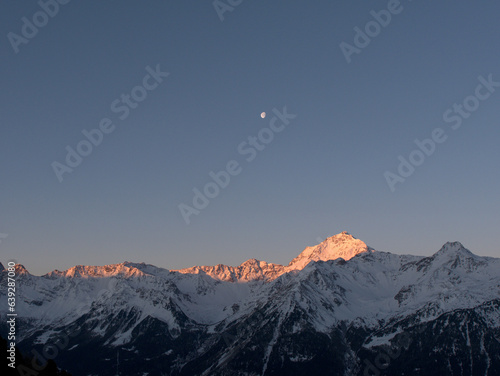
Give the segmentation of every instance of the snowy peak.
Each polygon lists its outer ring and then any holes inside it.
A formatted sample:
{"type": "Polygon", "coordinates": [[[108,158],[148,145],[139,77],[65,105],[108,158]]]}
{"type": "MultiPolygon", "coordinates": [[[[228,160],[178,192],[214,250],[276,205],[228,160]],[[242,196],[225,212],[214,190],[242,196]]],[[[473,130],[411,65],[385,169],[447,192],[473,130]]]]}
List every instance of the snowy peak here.
{"type": "Polygon", "coordinates": [[[467,249],[459,242],[448,242],[443,245],[439,251],[435,253],[432,257],[435,260],[445,261],[450,260],[460,259],[464,260],[469,259],[474,260],[478,260],[482,259],[481,257],[476,255],[467,249]]]}
{"type": "Polygon", "coordinates": [[[21,264],[16,264],[15,267],[15,272],[16,276],[25,275],[30,275],[30,274],[26,268],[21,264]]]}
{"type": "Polygon", "coordinates": [[[312,247],[306,247],[302,253],[290,262],[287,268],[294,269],[302,269],[312,261],[326,261],[341,258],[347,261],[359,254],[375,251],[371,247],[367,246],[364,242],[354,237],[345,231],[326,239],[321,243],[312,247]]]}
{"type": "Polygon", "coordinates": [[[88,266],[78,265],[70,268],[65,271],[60,271],[56,270],[45,275],[47,277],[83,278],[99,278],[106,277],[121,276],[126,278],[131,277],[137,277],[147,275],[135,267],[129,266],[131,263],[124,262],[126,263],[101,266],[88,266]]]}
{"type": "Polygon", "coordinates": [[[449,255],[454,255],[458,253],[474,256],[474,254],[468,250],[459,242],[446,242],[436,254],[436,256],[449,255]]]}
{"type": "Polygon", "coordinates": [[[239,281],[267,280],[271,280],[284,273],[284,266],[277,264],[269,263],[255,259],[250,259],[236,267],[220,264],[213,266],[198,266],[179,270],[175,270],[184,274],[205,274],[217,280],[234,282],[239,281]]]}
{"type": "Polygon", "coordinates": [[[240,265],[238,268],[245,280],[264,279],[273,279],[284,272],[284,267],[281,265],[270,263],[264,261],[260,261],[255,259],[250,259],[240,265]]]}
{"type": "Polygon", "coordinates": [[[486,267],[489,264],[486,258],[476,255],[463,246],[460,242],[448,242],[442,246],[440,250],[433,255],[424,259],[419,262],[419,269],[427,270],[430,268],[434,268],[452,270],[462,270],[468,273],[475,271],[480,268],[486,267]]]}
{"type": "MultiPolygon", "coordinates": [[[[29,276],[31,275],[25,267],[21,264],[15,264],[14,268],[16,277],[17,276],[29,276]]],[[[0,265],[0,272],[7,272],[7,270],[1,262],[0,265]]]]}

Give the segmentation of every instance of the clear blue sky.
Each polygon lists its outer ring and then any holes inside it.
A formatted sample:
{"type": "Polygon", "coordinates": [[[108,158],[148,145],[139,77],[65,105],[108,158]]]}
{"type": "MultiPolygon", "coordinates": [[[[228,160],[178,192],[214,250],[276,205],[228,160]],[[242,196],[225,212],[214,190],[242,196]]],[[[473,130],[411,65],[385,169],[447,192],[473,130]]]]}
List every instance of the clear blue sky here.
{"type": "Polygon", "coordinates": [[[250,258],[285,264],[319,237],[323,238],[346,230],[380,251],[432,255],[444,242],[457,240],[477,254],[500,257],[500,209],[499,190],[500,87],[484,100],[456,131],[443,120],[443,113],[476,92],[479,75],[500,82],[500,3],[481,1],[401,1],[400,11],[348,64],[340,46],[343,41],[354,46],[355,27],[363,28],[373,17],[369,11],[387,9],[388,1],[246,1],[219,17],[211,1],[72,1],[60,7],[55,17],[45,19],[37,2],[3,1],[0,7],[0,60],[2,66],[0,100],[0,240],[1,262],[14,257],[36,275],[81,264],[99,265],[129,261],[145,262],[172,269],[204,264],[238,264],[250,258]],[[397,173],[400,155],[407,158],[416,147],[414,139],[426,139],[440,126],[449,138],[391,193],[383,172],[397,173]],[[230,160],[237,160],[242,171],[186,225],[178,204],[192,205],[193,191],[211,181],[209,172],[222,170],[230,160]],[[82,131],[97,128],[104,117],[113,121],[114,130],[59,183],[51,164],[55,161],[65,164],[66,146],[76,147],[84,138],[82,131]],[[283,109],[296,116],[250,163],[236,148],[271,123],[274,108],[283,109]],[[142,82],[148,67],[157,68],[170,74],[153,90],[136,89],[135,94],[148,96],[122,120],[109,106],[142,82]],[[8,35],[12,32],[22,37],[23,18],[34,21],[42,25],[37,34],[18,45],[16,54],[8,35]]]}

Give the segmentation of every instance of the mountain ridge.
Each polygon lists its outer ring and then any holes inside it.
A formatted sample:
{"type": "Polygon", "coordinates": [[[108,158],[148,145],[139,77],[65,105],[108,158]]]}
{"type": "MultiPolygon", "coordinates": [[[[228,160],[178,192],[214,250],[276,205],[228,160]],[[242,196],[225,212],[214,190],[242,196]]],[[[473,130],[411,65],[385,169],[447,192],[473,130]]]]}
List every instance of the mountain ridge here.
{"type": "Polygon", "coordinates": [[[294,270],[302,270],[310,261],[327,261],[342,258],[346,261],[362,253],[376,251],[344,230],[343,232],[326,239],[317,245],[307,247],[296,257],[290,261],[288,265],[277,264],[251,258],[236,266],[231,266],[223,264],[194,266],[180,269],[167,269],[144,263],[125,262],[100,266],[90,265],[75,265],[63,271],[54,270],[41,276],[49,278],[64,276],[69,277],[102,276],[107,277],[120,274],[125,275],[131,273],[139,276],[150,273],[142,268],[151,268],[160,269],[165,272],[178,272],[184,274],[195,274],[204,273],[210,276],[226,281],[234,281],[268,280],[276,278],[284,273],[294,270]]]}
{"type": "MultiPolygon", "coordinates": [[[[366,362],[388,347],[395,346],[407,332],[416,347],[405,346],[407,354],[393,360],[394,366],[389,374],[459,374],[463,367],[463,354],[471,354],[467,366],[476,367],[473,374],[494,375],[500,372],[500,330],[500,259],[477,256],[457,242],[448,242],[431,256],[400,255],[374,250],[348,233],[340,233],[315,246],[307,248],[286,266],[250,259],[235,267],[221,265],[170,270],[143,263],[128,262],[100,267],[76,266],[62,272],[55,271],[39,277],[26,274],[17,279],[18,344],[28,352],[35,348],[42,355],[44,344],[57,343],[60,333],[81,332],[59,353],[58,362],[77,376],[97,375],[114,376],[109,366],[118,351],[128,367],[124,375],[255,375],[275,376],[284,374],[309,375],[311,368],[323,374],[350,376],[366,375],[366,362]],[[415,369],[422,366],[415,359],[441,359],[449,359],[451,369],[459,369],[454,373],[430,365],[415,373],[415,369]],[[86,369],[74,369],[83,361],[86,369]]],[[[0,334],[6,333],[6,312],[0,308],[0,334]]],[[[4,284],[7,273],[4,269],[0,274],[0,282],[4,284]]]]}

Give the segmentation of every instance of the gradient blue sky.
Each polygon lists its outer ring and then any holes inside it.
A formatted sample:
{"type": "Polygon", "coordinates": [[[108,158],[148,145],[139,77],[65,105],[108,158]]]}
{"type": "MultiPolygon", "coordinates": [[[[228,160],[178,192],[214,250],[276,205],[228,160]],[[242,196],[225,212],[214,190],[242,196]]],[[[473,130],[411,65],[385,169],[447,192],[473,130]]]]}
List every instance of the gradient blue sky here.
{"type": "Polygon", "coordinates": [[[40,8],[36,2],[3,1],[0,6],[0,60],[2,65],[0,100],[0,233],[8,235],[0,239],[1,262],[14,258],[36,275],[81,264],[100,265],[128,261],[145,262],[172,269],[204,264],[238,264],[250,258],[286,264],[306,246],[345,230],[381,251],[431,255],[447,241],[460,241],[476,254],[500,257],[499,143],[500,133],[500,89],[454,132],[441,118],[447,109],[474,93],[480,74],[500,80],[500,3],[458,0],[401,2],[404,10],[348,64],[338,45],[343,41],[353,44],[354,27],[362,27],[373,18],[369,11],[385,9],[388,1],[244,1],[221,22],[210,1],[69,1],[16,55],[7,37],[8,32],[21,33],[22,17],[30,19],[40,8]],[[407,157],[415,147],[413,140],[427,138],[436,127],[444,127],[449,137],[394,193],[390,191],[382,173],[397,170],[399,154],[407,157]],[[208,172],[221,170],[232,159],[239,161],[244,170],[187,226],[177,207],[192,200],[194,186],[200,189],[210,180],[208,172]],[[113,118],[116,129],[60,183],[51,168],[52,161],[64,162],[66,145],[74,147],[83,137],[81,131],[96,128],[103,117],[113,118]],[[237,145],[269,124],[270,117],[261,120],[260,112],[284,107],[297,116],[250,164],[237,152],[237,145]],[[110,111],[110,104],[142,81],[146,66],[157,66],[171,75],[122,121],[110,111]]]}

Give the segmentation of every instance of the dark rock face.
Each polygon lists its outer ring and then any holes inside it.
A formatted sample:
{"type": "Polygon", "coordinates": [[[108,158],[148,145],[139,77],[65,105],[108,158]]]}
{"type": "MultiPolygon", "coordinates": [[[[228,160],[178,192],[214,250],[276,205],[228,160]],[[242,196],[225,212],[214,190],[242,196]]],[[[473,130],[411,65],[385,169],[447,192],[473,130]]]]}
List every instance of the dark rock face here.
{"type": "MultiPolygon", "coordinates": [[[[500,299],[475,308],[447,313],[425,323],[418,323],[418,314],[371,329],[346,325],[342,323],[328,333],[320,333],[311,326],[303,325],[307,313],[298,308],[284,319],[277,313],[267,316],[257,311],[218,333],[208,333],[205,327],[195,325],[184,317],[185,329],[179,332],[172,332],[164,322],[147,316],[131,332],[131,341],[121,346],[112,346],[107,342],[118,327],[136,319],[137,312],[122,313],[116,320],[116,325],[109,328],[110,332],[98,337],[90,335],[89,318],[83,316],[76,324],[81,325],[77,335],[72,337],[66,349],[61,350],[56,359],[59,366],[70,371],[75,376],[95,375],[104,376],[124,375],[234,375],[344,375],[348,376],[383,375],[500,375],[500,329],[492,329],[488,321],[495,317],[500,318],[500,299]],[[374,338],[385,337],[390,338],[385,344],[366,347],[374,338]],[[301,325],[301,331],[294,330],[301,325]]],[[[27,338],[19,345],[27,353],[34,350],[43,355],[45,348],[41,345],[30,348],[31,339],[27,338]]],[[[60,332],[76,332],[74,328],[59,328],[60,332]]]]}

